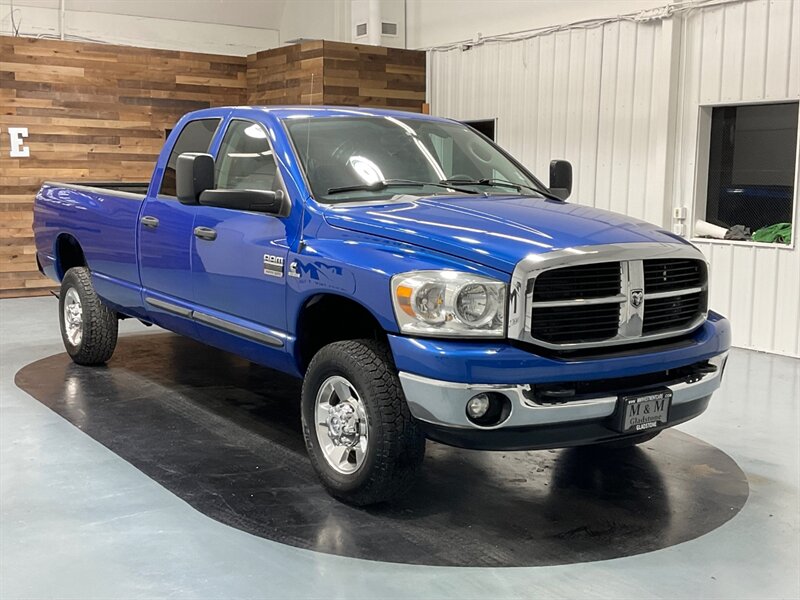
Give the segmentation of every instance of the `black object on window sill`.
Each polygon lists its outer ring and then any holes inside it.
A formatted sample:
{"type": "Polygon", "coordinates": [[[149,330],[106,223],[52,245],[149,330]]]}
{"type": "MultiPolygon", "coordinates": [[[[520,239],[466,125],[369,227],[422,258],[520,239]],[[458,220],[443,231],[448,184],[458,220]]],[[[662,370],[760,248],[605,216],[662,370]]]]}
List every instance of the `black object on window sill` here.
{"type": "Polygon", "coordinates": [[[750,228],[743,225],[736,225],[729,228],[725,235],[724,239],[728,240],[741,241],[751,241],[752,239],[751,232],[750,228]]]}

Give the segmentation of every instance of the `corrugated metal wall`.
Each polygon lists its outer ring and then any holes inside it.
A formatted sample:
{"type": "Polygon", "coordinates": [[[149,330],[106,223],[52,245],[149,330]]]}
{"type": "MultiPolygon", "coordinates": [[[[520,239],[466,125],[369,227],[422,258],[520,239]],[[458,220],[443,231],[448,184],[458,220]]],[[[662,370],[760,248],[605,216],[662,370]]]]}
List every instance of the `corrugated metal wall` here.
{"type": "MultiPolygon", "coordinates": [[[[574,201],[612,210],[671,227],[672,206],[686,206],[693,215],[698,113],[701,102],[797,98],[800,75],[800,10],[797,0],[753,0],[705,9],[659,21],[610,23],[591,29],[575,29],[502,44],[489,43],[466,50],[432,51],[429,55],[431,112],[461,120],[498,118],[497,141],[546,181],[551,158],[570,159],[575,169],[574,201]]],[[[770,248],[704,243],[703,248],[712,263],[712,307],[733,318],[735,345],[800,356],[800,249],[770,248]]]]}
{"type": "Polygon", "coordinates": [[[647,201],[649,170],[655,161],[654,142],[657,136],[651,114],[659,111],[664,103],[658,93],[658,79],[652,66],[661,36],[661,25],[622,22],[594,29],[566,31],[508,44],[489,44],[466,51],[432,52],[430,66],[432,70],[431,105],[434,113],[459,119],[498,118],[497,136],[500,143],[540,176],[546,179],[550,160],[557,157],[570,160],[575,168],[575,187],[573,197],[578,201],[660,222],[662,218],[662,204],[647,201]]]}
{"type": "MultiPolygon", "coordinates": [[[[800,95],[800,2],[788,0],[753,0],[692,12],[683,21],[675,174],[675,203],[692,213],[695,195],[696,167],[702,156],[698,155],[698,118],[700,105],[797,99],[800,95]]],[[[711,304],[714,309],[730,317],[734,326],[734,343],[738,346],[800,356],[800,240],[800,214],[794,214],[795,248],[724,243],[698,243],[711,261],[711,304]]],[[[798,189],[796,172],[795,195],[798,189]]]]}

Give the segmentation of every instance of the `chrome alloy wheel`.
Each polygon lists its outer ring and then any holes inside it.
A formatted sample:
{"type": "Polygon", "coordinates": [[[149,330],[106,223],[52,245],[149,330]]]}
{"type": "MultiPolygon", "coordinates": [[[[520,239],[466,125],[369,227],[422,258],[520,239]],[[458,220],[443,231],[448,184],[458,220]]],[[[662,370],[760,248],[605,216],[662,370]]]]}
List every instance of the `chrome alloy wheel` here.
{"type": "Polygon", "coordinates": [[[69,288],[66,293],[63,306],[65,334],[70,344],[75,347],[79,346],[82,340],[83,324],[82,304],[77,291],[73,288],[69,288]]]}
{"type": "Polygon", "coordinates": [[[326,461],[336,471],[343,474],[352,474],[360,468],[365,459],[368,441],[368,424],[365,407],[353,385],[342,376],[332,376],[325,380],[320,387],[316,397],[315,412],[316,421],[315,426],[317,438],[326,461]]]}

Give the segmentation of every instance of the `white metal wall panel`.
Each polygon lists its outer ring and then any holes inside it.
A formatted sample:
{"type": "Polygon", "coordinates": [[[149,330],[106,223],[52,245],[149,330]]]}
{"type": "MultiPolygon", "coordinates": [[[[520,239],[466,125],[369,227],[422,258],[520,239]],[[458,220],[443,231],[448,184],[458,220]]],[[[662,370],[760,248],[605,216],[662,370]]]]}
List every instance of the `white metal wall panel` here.
{"type": "MultiPolygon", "coordinates": [[[[685,206],[693,215],[696,180],[699,112],[701,104],[796,99],[800,96],[800,0],[751,0],[694,10],[686,15],[656,22],[617,22],[590,29],[573,29],[508,43],[430,53],[430,97],[432,113],[462,120],[498,117],[497,140],[545,181],[551,158],[566,158],[576,168],[573,201],[619,212],[670,227],[672,206],[685,206]]],[[[797,249],[700,242],[712,265],[711,307],[732,318],[735,345],[800,357],[800,217],[795,216],[797,249]]]]}
{"type": "Polygon", "coordinates": [[[498,141],[542,178],[547,179],[550,159],[568,159],[575,165],[575,184],[573,198],[578,202],[614,210],[657,222],[663,221],[663,203],[647,201],[649,176],[658,150],[655,146],[657,124],[651,117],[660,92],[658,80],[652,66],[659,40],[661,24],[623,22],[592,29],[564,31],[507,44],[488,44],[465,51],[459,49],[431,54],[431,102],[434,113],[462,120],[498,117],[498,141]]]}
{"type": "MultiPolygon", "coordinates": [[[[700,107],[704,105],[785,100],[797,100],[800,94],[800,4],[795,0],[753,0],[694,11],[686,17],[683,26],[676,165],[674,186],[676,191],[675,205],[686,207],[691,215],[695,207],[695,181],[698,159],[698,128],[700,107]]],[[[726,243],[697,242],[711,262],[711,307],[732,318],[735,345],[796,356],[800,356],[800,239],[800,212],[796,207],[794,234],[796,248],[726,243]]],[[[795,195],[800,176],[796,174],[795,195]]]]}

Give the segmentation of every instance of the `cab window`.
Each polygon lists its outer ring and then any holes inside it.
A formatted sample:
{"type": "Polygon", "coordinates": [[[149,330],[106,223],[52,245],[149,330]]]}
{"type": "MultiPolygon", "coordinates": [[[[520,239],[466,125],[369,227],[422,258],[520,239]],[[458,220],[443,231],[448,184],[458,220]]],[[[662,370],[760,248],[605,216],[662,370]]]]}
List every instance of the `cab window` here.
{"type": "Polygon", "coordinates": [[[179,155],[186,152],[203,153],[208,152],[220,121],[217,117],[212,119],[202,119],[191,121],[185,125],[174,145],[162,178],[159,195],[172,197],[176,197],[176,163],[179,155]]]}
{"type": "Polygon", "coordinates": [[[260,124],[242,120],[233,120],[228,128],[222,142],[216,164],[216,189],[240,189],[271,190],[275,189],[277,168],[272,151],[267,139],[267,132],[260,124]]]}

